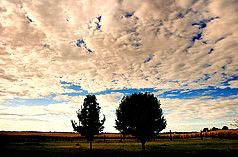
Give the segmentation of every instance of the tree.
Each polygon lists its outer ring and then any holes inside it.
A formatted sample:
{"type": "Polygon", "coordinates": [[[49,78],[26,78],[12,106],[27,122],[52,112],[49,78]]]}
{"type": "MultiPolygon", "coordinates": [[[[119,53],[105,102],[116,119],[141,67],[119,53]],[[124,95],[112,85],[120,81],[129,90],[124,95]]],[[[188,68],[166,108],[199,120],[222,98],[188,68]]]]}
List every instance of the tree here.
{"type": "Polygon", "coordinates": [[[218,128],[214,127],[213,128],[212,126],[211,131],[215,131],[220,130],[218,128]]]}
{"type": "Polygon", "coordinates": [[[222,130],[228,130],[230,129],[226,126],[224,126],[223,125],[222,130]]]}
{"type": "Polygon", "coordinates": [[[103,114],[103,119],[101,121],[99,117],[101,107],[100,107],[98,102],[97,104],[96,96],[94,95],[87,95],[85,99],[84,100],[83,107],[77,111],[76,111],[79,122],[80,123],[77,123],[73,120],[71,120],[72,125],[74,130],[75,131],[79,133],[87,139],[90,143],[90,150],[92,150],[92,142],[94,138],[94,135],[96,135],[103,131],[104,127],[103,125],[105,121],[106,120],[104,115],[103,114]]]}
{"type": "Polygon", "coordinates": [[[156,97],[152,94],[146,93],[135,93],[131,95],[123,97],[120,104],[116,111],[116,116],[117,116],[115,128],[121,132],[123,134],[130,134],[134,136],[138,139],[139,139],[142,145],[142,149],[144,152],[145,148],[145,143],[155,135],[159,133],[161,131],[166,127],[166,121],[164,117],[163,116],[162,110],[160,107],[160,103],[156,97]]]}
{"type": "Polygon", "coordinates": [[[204,128],[202,132],[208,132],[210,130],[208,128],[204,128]]]}

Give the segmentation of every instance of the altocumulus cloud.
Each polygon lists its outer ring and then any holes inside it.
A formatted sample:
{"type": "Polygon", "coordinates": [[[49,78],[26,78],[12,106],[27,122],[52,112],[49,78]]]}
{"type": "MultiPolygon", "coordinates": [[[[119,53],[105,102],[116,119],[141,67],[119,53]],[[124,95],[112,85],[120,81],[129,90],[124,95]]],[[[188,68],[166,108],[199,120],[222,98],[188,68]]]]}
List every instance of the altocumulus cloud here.
{"type": "MultiPolygon", "coordinates": [[[[24,107],[29,108],[38,106],[39,102],[32,106],[32,100],[39,100],[43,99],[52,100],[48,104],[44,104],[45,108],[52,108],[56,103],[68,107],[78,101],[82,102],[84,94],[98,94],[98,100],[103,102],[104,110],[113,122],[113,109],[123,95],[135,91],[151,91],[169,101],[161,102],[165,109],[173,107],[172,112],[165,110],[165,114],[172,123],[174,115],[182,112],[172,102],[176,103],[187,111],[193,112],[197,106],[203,106],[201,112],[206,112],[210,109],[219,110],[226,106],[221,99],[223,98],[232,103],[227,110],[223,110],[224,114],[224,119],[228,121],[237,115],[237,96],[236,96],[238,80],[238,0],[221,0],[217,1],[207,0],[145,0],[141,2],[125,0],[105,0],[103,6],[100,0],[91,1],[83,0],[79,1],[71,0],[64,1],[58,0],[40,0],[30,1],[0,0],[0,92],[1,116],[15,116],[25,114],[28,121],[32,115],[25,113],[14,113],[8,101],[16,102],[15,107],[24,107]],[[212,89],[213,93],[223,92],[226,94],[218,94],[219,98],[207,93],[212,89]],[[181,93],[185,91],[192,94],[185,99],[181,93]],[[197,95],[193,93],[198,91],[203,93],[197,95]],[[209,103],[203,101],[205,97],[209,103]],[[17,105],[20,100],[25,100],[17,105]],[[196,102],[191,104],[187,101],[196,102]]],[[[48,121],[54,121],[55,113],[47,112],[47,116],[54,116],[45,121],[44,126],[47,131],[48,121]]],[[[187,114],[187,118],[190,118],[190,127],[195,119],[207,119],[202,115],[194,117],[187,114]]],[[[4,129],[13,129],[18,127],[8,127],[4,118],[0,120],[4,129]]],[[[209,118],[215,119],[219,112],[213,112],[209,118]]],[[[43,123],[45,119],[39,116],[31,117],[41,119],[36,123],[43,123]]],[[[66,115],[62,109],[57,115],[66,115]]],[[[71,130],[70,126],[64,130],[71,130]]],[[[214,125],[219,123],[215,120],[214,125]]],[[[35,127],[31,129],[40,129],[35,127]]]]}

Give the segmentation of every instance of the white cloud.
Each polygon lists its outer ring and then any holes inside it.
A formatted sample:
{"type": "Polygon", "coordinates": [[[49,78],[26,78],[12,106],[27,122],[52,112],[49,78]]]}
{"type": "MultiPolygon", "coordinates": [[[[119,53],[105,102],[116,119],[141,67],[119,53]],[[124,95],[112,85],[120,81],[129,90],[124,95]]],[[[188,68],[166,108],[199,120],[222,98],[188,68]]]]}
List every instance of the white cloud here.
{"type": "Polygon", "coordinates": [[[197,131],[201,130],[205,127],[211,128],[213,126],[221,128],[224,125],[229,125],[234,118],[238,113],[237,106],[238,101],[237,97],[232,99],[230,98],[220,98],[216,100],[212,99],[207,99],[206,97],[202,98],[188,99],[161,99],[161,108],[163,109],[165,117],[168,123],[166,130],[170,130],[170,129],[178,131],[184,131],[188,130],[193,131],[197,131]]]}
{"type": "MultiPolygon", "coordinates": [[[[230,0],[222,10],[223,2],[184,1],[151,1],[147,0],[140,3],[128,1],[108,1],[102,6],[99,1],[90,2],[86,1],[33,1],[18,2],[3,0],[1,7],[2,16],[1,23],[1,45],[4,58],[1,75],[1,79],[4,79],[4,86],[10,85],[17,89],[15,95],[22,93],[28,96],[47,95],[51,92],[63,92],[60,88],[55,87],[48,89],[49,85],[59,86],[57,78],[62,77],[67,81],[79,82],[82,87],[90,91],[100,91],[109,88],[138,87],[173,88],[182,88],[185,83],[191,88],[197,88],[209,85],[217,85],[222,78],[221,73],[225,72],[229,75],[237,75],[236,67],[238,58],[236,54],[237,44],[236,40],[238,23],[236,16],[237,6],[235,1],[230,0]],[[88,48],[94,51],[90,56],[85,49],[76,47],[75,43],[77,39],[84,39],[88,48]],[[191,24],[211,18],[216,18],[206,23],[207,27],[202,30],[191,24]],[[199,82],[193,82],[201,78],[205,74],[213,75],[210,80],[199,82]],[[202,39],[192,43],[192,38],[198,32],[202,32],[202,39]],[[101,30],[96,30],[97,16],[101,16],[101,30]],[[130,17],[124,17],[127,11],[133,13],[130,17]],[[153,56],[148,62],[143,63],[148,56],[153,56]],[[111,83],[114,78],[118,80],[117,84],[111,83]],[[47,88],[40,90],[43,83],[47,88]],[[220,70],[222,66],[226,66],[225,71],[220,70]],[[207,54],[213,48],[213,53],[207,54]],[[34,87],[29,82],[33,81],[34,87]],[[175,80],[179,83],[170,82],[175,80]],[[202,41],[207,42],[205,45],[202,41]]],[[[1,89],[13,96],[12,91],[5,90],[2,85],[1,89]]]]}
{"type": "MultiPolygon", "coordinates": [[[[207,1],[187,0],[156,0],[146,0],[142,2],[130,1],[106,0],[102,5],[100,0],[90,1],[85,0],[79,1],[37,0],[33,1],[27,0],[22,1],[8,0],[0,0],[0,103],[4,104],[5,100],[17,97],[24,98],[37,98],[41,96],[48,96],[53,93],[58,96],[54,99],[70,100],[70,97],[60,95],[67,90],[61,87],[60,80],[78,83],[82,88],[91,92],[102,91],[108,89],[137,88],[176,89],[184,88],[189,89],[205,88],[209,86],[223,87],[221,83],[225,79],[224,74],[229,77],[238,75],[238,57],[237,53],[238,23],[237,13],[238,7],[236,0],[207,1]],[[76,46],[77,39],[83,39],[87,47],[81,48],[76,46]],[[199,32],[201,35],[200,40],[192,40],[199,32]],[[199,22],[204,21],[206,27],[200,28],[199,22]],[[101,26],[100,30],[96,29],[97,25],[98,21],[101,26]],[[210,79],[204,79],[205,74],[209,75],[210,79]],[[94,51],[89,54],[87,48],[94,51]],[[102,16],[100,21],[96,18],[102,16]]],[[[236,81],[230,81],[231,87],[237,88],[236,81]]]]}
{"type": "MultiPolygon", "coordinates": [[[[53,104],[45,106],[34,105],[34,106],[27,104],[27,102],[23,105],[17,106],[19,105],[10,106],[4,105],[0,105],[0,122],[2,130],[30,130],[53,131],[69,131],[69,132],[73,131],[70,120],[76,120],[77,122],[77,118],[76,111],[83,105],[83,101],[85,97],[81,96],[77,97],[72,97],[70,102],[61,103],[57,104],[53,104]]],[[[115,126],[115,111],[122,97],[122,94],[116,93],[106,95],[101,95],[97,96],[97,101],[101,109],[101,118],[103,117],[103,113],[106,117],[105,126],[105,132],[115,132],[114,124],[115,126]]]]}
{"type": "Polygon", "coordinates": [[[72,119],[73,112],[74,113],[75,113],[75,109],[67,104],[55,104],[57,105],[43,106],[14,106],[5,108],[5,106],[0,106],[6,109],[2,110],[1,111],[0,116],[1,130],[20,130],[18,131],[24,130],[55,131],[70,131],[70,119],[72,119]]]}
{"type": "MultiPolygon", "coordinates": [[[[170,131],[168,130],[179,131],[199,131],[206,127],[210,128],[214,126],[220,128],[224,125],[229,125],[238,114],[237,105],[238,101],[237,97],[224,98],[220,98],[216,100],[207,99],[205,96],[204,98],[186,99],[174,99],[164,98],[160,99],[161,105],[162,110],[163,108],[164,115],[167,121],[167,128],[163,131],[170,131]]],[[[31,130],[54,131],[73,131],[70,121],[72,119],[77,121],[76,111],[82,107],[84,97],[72,97],[75,98],[71,102],[59,104],[54,104],[46,106],[32,106],[28,105],[16,106],[12,106],[0,105],[0,122],[2,130],[31,130]]],[[[101,95],[97,96],[97,100],[101,108],[101,114],[104,114],[106,116],[105,127],[104,131],[109,132],[116,132],[115,125],[115,121],[116,117],[115,112],[120,102],[122,95],[118,93],[113,93],[115,94],[101,95]]]]}
{"type": "Polygon", "coordinates": [[[229,81],[229,83],[232,89],[233,88],[238,88],[238,81],[236,80],[231,80],[233,81],[229,81]]]}
{"type": "Polygon", "coordinates": [[[194,0],[176,0],[176,1],[180,7],[181,6],[183,8],[188,8],[192,6],[192,4],[196,1],[194,0]]]}

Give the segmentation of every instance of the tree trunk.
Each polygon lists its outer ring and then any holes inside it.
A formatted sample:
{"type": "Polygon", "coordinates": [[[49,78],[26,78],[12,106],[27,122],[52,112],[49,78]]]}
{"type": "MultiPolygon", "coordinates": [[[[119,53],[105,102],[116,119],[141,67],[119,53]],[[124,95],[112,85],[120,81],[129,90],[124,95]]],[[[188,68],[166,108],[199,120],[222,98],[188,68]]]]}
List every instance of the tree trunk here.
{"type": "Polygon", "coordinates": [[[172,141],[172,133],[170,129],[170,141],[172,141]]]}
{"type": "Polygon", "coordinates": [[[92,141],[90,141],[90,151],[92,151],[92,141]]]}
{"type": "Polygon", "coordinates": [[[201,130],[200,135],[202,141],[203,139],[203,135],[201,130]]]}
{"type": "Polygon", "coordinates": [[[142,150],[144,153],[145,149],[145,141],[143,141],[141,142],[142,146],[142,150]]]}

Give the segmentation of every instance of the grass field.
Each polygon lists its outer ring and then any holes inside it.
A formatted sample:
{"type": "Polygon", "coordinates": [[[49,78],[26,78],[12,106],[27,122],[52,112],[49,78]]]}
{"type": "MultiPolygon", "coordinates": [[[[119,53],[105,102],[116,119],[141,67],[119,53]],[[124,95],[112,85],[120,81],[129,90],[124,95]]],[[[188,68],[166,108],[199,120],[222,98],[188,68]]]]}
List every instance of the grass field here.
{"type": "Polygon", "coordinates": [[[150,141],[146,143],[146,151],[144,152],[141,151],[141,145],[136,139],[128,138],[121,141],[119,134],[113,134],[110,136],[115,138],[107,138],[105,142],[103,138],[95,139],[93,143],[93,151],[89,152],[89,145],[85,139],[79,138],[78,134],[58,133],[19,133],[15,132],[11,133],[0,133],[1,137],[10,136],[12,139],[9,141],[3,141],[3,137],[0,146],[1,157],[18,157],[22,156],[27,157],[50,157],[68,157],[101,156],[106,157],[110,156],[121,157],[135,157],[139,156],[143,157],[164,156],[207,156],[211,157],[216,156],[236,156],[238,153],[238,139],[228,139],[213,137],[204,137],[202,141],[200,137],[188,136],[182,136],[185,138],[174,138],[171,142],[168,138],[166,139],[157,139],[150,141]],[[46,136],[48,140],[44,140],[34,139],[34,137],[39,136],[46,136]],[[65,138],[54,140],[54,136],[61,137],[65,137],[65,138]],[[27,139],[22,140],[21,138],[25,138],[27,139]],[[20,142],[17,138],[21,139],[20,142]],[[75,140],[69,140],[73,138],[75,140]]]}
{"type": "Polygon", "coordinates": [[[197,139],[178,139],[171,141],[163,139],[153,142],[153,141],[146,143],[146,152],[141,152],[141,144],[133,141],[125,141],[122,143],[113,141],[109,141],[105,143],[97,140],[93,143],[93,150],[91,153],[88,149],[88,143],[85,141],[78,142],[74,141],[46,142],[37,142],[11,143],[1,146],[1,157],[5,156],[8,157],[17,157],[21,156],[28,157],[32,156],[36,157],[45,156],[61,157],[65,157],[98,156],[144,156],[158,156],[167,155],[200,156],[236,156],[238,152],[238,140],[224,139],[214,139],[208,138],[203,140],[197,139]]]}

